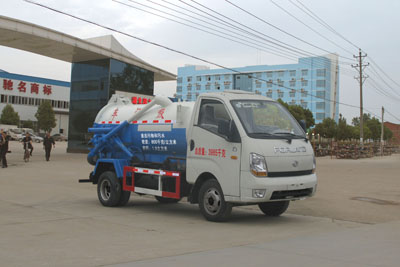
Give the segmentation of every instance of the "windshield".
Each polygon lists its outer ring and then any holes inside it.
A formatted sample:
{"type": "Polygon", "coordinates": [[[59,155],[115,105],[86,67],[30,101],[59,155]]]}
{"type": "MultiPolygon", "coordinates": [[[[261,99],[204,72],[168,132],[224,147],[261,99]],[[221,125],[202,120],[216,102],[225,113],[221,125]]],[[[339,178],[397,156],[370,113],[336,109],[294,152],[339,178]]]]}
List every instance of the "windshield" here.
{"type": "Polygon", "coordinates": [[[11,132],[18,134],[22,134],[22,130],[20,129],[10,129],[11,132]]]}
{"type": "Polygon", "coordinates": [[[276,138],[280,136],[289,136],[301,138],[305,137],[303,130],[289,112],[276,102],[265,100],[233,100],[231,102],[243,126],[250,137],[259,138],[276,138]]]}

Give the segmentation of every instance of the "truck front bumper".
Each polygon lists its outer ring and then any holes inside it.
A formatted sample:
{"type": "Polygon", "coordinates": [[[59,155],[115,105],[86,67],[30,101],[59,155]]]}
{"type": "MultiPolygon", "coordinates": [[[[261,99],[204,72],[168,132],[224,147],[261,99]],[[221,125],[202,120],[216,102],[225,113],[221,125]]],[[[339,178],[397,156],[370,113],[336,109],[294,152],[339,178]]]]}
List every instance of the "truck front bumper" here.
{"type": "Polygon", "coordinates": [[[256,203],[272,201],[295,200],[313,196],[315,194],[317,185],[317,178],[316,174],[303,175],[299,176],[281,177],[256,177],[248,171],[241,171],[241,179],[240,202],[245,203],[256,203]],[[259,194],[253,194],[256,190],[259,194]]]}

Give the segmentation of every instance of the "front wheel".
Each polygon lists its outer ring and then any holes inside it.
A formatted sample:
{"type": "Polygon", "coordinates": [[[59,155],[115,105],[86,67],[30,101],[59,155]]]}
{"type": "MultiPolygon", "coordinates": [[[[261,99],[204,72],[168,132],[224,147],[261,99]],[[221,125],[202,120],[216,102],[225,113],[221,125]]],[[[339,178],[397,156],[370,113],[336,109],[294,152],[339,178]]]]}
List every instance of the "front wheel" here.
{"type": "Polygon", "coordinates": [[[115,173],[110,171],[106,171],[100,175],[97,188],[98,198],[102,205],[110,207],[116,206],[119,204],[121,197],[122,188],[120,183],[115,173]]]}
{"type": "Polygon", "coordinates": [[[212,221],[219,222],[227,220],[230,214],[233,206],[229,203],[225,202],[223,193],[221,188],[219,184],[215,179],[211,179],[206,181],[201,187],[199,193],[199,206],[200,210],[203,215],[207,220],[212,221]]]}
{"type": "Polygon", "coordinates": [[[276,202],[269,202],[259,203],[258,205],[260,209],[265,215],[270,216],[279,216],[286,211],[289,205],[289,201],[278,201],[276,202]]]}

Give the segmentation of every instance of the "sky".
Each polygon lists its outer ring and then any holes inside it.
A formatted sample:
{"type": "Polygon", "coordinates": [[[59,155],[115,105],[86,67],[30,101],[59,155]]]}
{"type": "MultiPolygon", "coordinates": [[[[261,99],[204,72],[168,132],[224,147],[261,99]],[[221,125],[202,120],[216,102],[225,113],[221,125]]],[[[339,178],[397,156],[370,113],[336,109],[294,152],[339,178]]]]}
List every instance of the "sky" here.
{"type": "MultiPolygon", "coordinates": [[[[200,13],[187,4],[211,13],[197,4],[203,5],[252,29],[315,55],[323,55],[332,52],[339,54],[340,70],[339,96],[342,103],[360,106],[359,82],[353,77],[359,75],[348,63],[354,63],[353,54],[358,54],[358,47],[369,56],[364,59],[371,64],[364,70],[369,77],[364,83],[363,100],[367,112],[380,117],[382,105],[386,109],[385,120],[400,124],[400,68],[398,68],[398,48],[400,44],[400,37],[398,33],[400,1],[396,0],[272,0],[228,0],[261,19],[254,17],[235,7],[225,0],[156,0],[136,0],[154,9],[142,7],[129,0],[101,0],[93,1],[71,0],[34,0],[40,3],[54,8],[118,30],[198,57],[231,68],[255,65],[268,65],[297,63],[297,58],[305,56],[297,53],[293,59],[269,53],[270,45],[264,43],[264,48],[254,48],[225,39],[118,3],[122,2],[161,15],[155,8],[191,20],[198,15],[186,16],[180,15],[157,4],[177,9],[169,3],[200,13]],[[293,4],[301,5],[297,1],[302,3],[344,38],[340,37],[318,23],[293,4]],[[296,38],[282,32],[274,27],[278,27],[296,38]],[[282,9],[292,14],[295,18],[285,13],[282,9]]],[[[187,64],[204,65],[214,68],[218,67],[137,40],[45,9],[20,0],[0,0],[1,6],[0,15],[19,19],[84,39],[109,34],[113,34],[121,44],[134,54],[149,63],[176,74],[178,68],[187,64]]],[[[9,72],[60,80],[70,81],[71,64],[50,58],[11,48],[0,46],[0,68],[9,72]]],[[[176,89],[176,82],[156,82],[154,94],[172,96],[176,89]]],[[[350,123],[352,118],[360,115],[359,109],[339,104],[339,111],[350,123]]],[[[246,37],[241,37],[235,34],[235,38],[245,38],[245,44],[251,41],[246,37]]],[[[207,19],[201,18],[207,22],[218,24],[207,19]]]]}

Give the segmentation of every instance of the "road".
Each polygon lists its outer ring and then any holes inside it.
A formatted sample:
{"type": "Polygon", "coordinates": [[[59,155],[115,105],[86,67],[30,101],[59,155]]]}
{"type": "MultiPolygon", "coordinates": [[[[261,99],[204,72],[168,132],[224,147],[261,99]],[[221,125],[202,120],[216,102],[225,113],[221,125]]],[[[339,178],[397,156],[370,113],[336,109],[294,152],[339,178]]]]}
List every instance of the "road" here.
{"type": "Polygon", "coordinates": [[[278,218],[266,218],[255,206],[234,208],[231,220],[226,223],[213,223],[204,220],[196,206],[183,201],[177,204],[160,204],[151,197],[133,196],[125,208],[107,208],[100,205],[97,199],[96,187],[90,184],[79,184],[77,180],[87,177],[93,166],[86,164],[86,156],[81,154],[66,154],[66,142],[58,142],[49,163],[44,160],[44,151],[39,144],[35,144],[34,155],[29,163],[22,162],[22,148],[18,142],[10,142],[12,153],[8,155],[9,168],[0,170],[0,266],[162,266],[200,265],[259,266],[266,262],[272,263],[276,266],[398,266],[400,246],[400,155],[379,158],[356,160],[339,160],[327,158],[317,158],[318,190],[316,197],[307,200],[292,202],[288,212],[278,218]]]}

